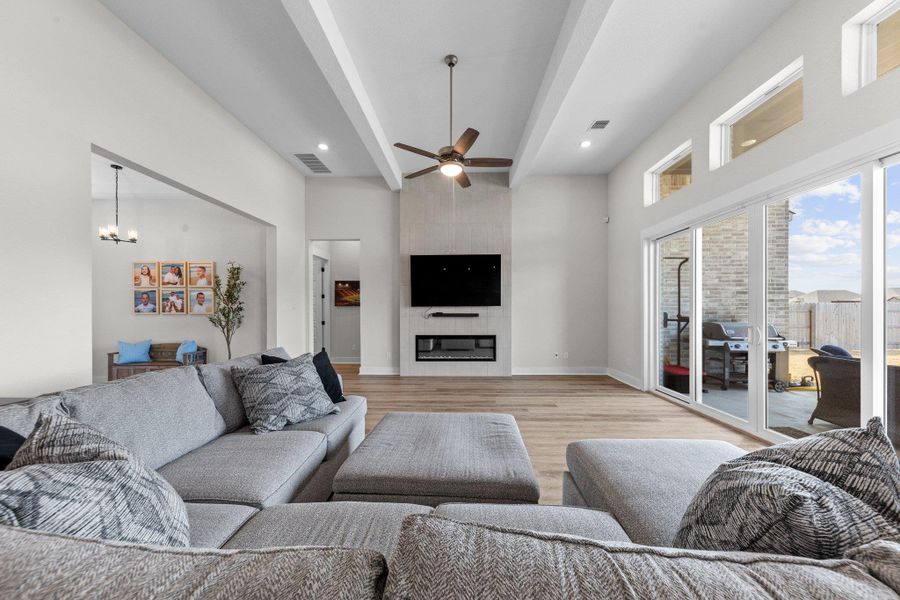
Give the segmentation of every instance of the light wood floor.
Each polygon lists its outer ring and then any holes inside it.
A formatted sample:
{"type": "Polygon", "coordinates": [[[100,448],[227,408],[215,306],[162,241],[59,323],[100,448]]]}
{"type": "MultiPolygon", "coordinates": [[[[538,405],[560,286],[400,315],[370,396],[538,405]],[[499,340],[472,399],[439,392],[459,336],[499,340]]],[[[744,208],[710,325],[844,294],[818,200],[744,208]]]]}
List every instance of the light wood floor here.
{"type": "Polygon", "coordinates": [[[501,378],[358,376],[358,365],[337,365],[347,392],[362,395],[368,398],[367,432],[371,430],[388,411],[452,412],[496,412],[512,414],[516,419],[541,484],[541,503],[558,504],[562,501],[561,478],[565,468],[565,447],[571,441],[592,438],[677,438],[716,439],[731,442],[749,451],[766,446],[763,442],[666,400],[636,390],[606,376],[536,376],[501,378]]]}

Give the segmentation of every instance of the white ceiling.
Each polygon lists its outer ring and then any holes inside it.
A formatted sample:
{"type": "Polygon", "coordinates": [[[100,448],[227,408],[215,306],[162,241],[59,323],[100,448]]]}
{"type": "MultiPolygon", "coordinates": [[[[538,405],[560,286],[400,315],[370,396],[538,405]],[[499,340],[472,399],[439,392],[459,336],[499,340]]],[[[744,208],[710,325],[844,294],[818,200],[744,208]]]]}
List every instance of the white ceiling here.
{"type": "Polygon", "coordinates": [[[608,172],[727,65],[795,0],[695,0],[676,2],[661,0],[619,0],[614,2],[540,150],[533,172],[543,174],[591,174],[608,172]],[[606,130],[587,132],[589,125],[600,118],[612,121],[606,130]],[[578,146],[585,138],[593,142],[586,151],[578,146]]]}
{"type": "Polygon", "coordinates": [[[448,143],[448,73],[442,56],[454,52],[461,59],[454,75],[454,137],[470,126],[482,132],[469,156],[517,157],[513,180],[520,181],[529,174],[606,173],[713,77],[796,0],[694,0],[678,2],[663,0],[459,0],[451,4],[418,0],[190,0],[100,0],[108,8],[301,172],[311,174],[292,154],[313,151],[337,175],[382,175],[393,189],[399,188],[399,173],[429,167],[429,160],[390,147],[399,141],[434,151],[448,143]],[[594,144],[587,152],[577,147],[594,119],[611,119],[609,129],[589,134],[594,144]],[[322,140],[331,146],[326,153],[315,148],[322,140]]]}

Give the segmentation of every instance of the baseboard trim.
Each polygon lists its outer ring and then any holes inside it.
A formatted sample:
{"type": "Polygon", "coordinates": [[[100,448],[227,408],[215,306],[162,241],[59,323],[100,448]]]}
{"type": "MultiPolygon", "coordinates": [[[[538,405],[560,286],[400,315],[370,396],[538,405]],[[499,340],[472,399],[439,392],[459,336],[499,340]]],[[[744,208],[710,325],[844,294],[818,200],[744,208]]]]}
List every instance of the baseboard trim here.
{"type": "Polygon", "coordinates": [[[561,375],[573,375],[590,376],[607,375],[607,368],[603,367],[528,367],[524,368],[512,368],[512,376],[529,376],[540,375],[544,376],[561,375]]]}
{"type": "Polygon", "coordinates": [[[616,369],[609,368],[611,369],[607,369],[607,375],[618,381],[636,389],[643,391],[643,385],[640,379],[616,369]]]}
{"type": "Polygon", "coordinates": [[[360,364],[360,357],[330,357],[330,362],[334,364],[360,364]]]}
{"type": "Polygon", "coordinates": [[[399,367],[361,367],[359,371],[359,375],[399,375],[399,367]]]}

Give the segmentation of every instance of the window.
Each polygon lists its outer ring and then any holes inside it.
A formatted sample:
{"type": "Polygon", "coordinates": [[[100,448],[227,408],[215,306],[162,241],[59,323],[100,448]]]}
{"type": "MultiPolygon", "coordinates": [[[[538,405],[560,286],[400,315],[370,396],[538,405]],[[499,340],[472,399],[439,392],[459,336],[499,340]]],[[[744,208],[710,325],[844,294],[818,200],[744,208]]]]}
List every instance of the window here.
{"type": "Polygon", "coordinates": [[[803,119],[803,61],[801,57],[746,97],[711,124],[711,139],[710,168],[715,169],[735,158],[755,148],[803,119]]]}
{"type": "Polygon", "coordinates": [[[847,95],[900,67],[900,0],[876,0],[843,25],[842,32],[842,80],[843,94],[847,95]]]}
{"type": "Polygon", "coordinates": [[[876,67],[876,78],[884,75],[900,66],[900,6],[892,6],[894,12],[875,25],[876,47],[875,63],[876,67]]]}
{"type": "Polygon", "coordinates": [[[665,158],[645,173],[645,205],[649,205],[666,198],[690,184],[692,180],[692,156],[691,141],[689,140],[677,148],[665,158]]]}

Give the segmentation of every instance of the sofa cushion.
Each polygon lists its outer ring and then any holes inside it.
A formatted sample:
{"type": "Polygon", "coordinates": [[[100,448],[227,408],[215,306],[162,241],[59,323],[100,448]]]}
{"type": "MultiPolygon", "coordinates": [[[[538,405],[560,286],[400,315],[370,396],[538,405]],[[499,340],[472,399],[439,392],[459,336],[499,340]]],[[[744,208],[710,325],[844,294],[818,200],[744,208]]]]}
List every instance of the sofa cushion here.
{"type": "Polygon", "coordinates": [[[157,474],[140,463],[127,448],[107,438],[92,428],[62,415],[45,414],[40,417],[34,431],[30,434],[5,471],[0,472],[0,524],[9,525],[78,536],[173,546],[187,546],[189,541],[189,523],[183,502],[172,487],[157,474]]]}
{"type": "Polygon", "coordinates": [[[224,547],[230,549],[281,546],[328,546],[371,549],[380,553],[389,559],[395,548],[403,519],[412,514],[428,514],[432,510],[428,507],[413,504],[350,502],[322,502],[318,503],[301,503],[271,506],[258,513],[229,540],[224,547]]]}
{"type": "Polygon", "coordinates": [[[372,551],[334,548],[292,548],[230,551],[209,549],[175,549],[81,539],[0,526],[0,597],[24,600],[70,597],[105,599],[152,598],[207,600],[279,599],[310,600],[358,600],[380,598],[387,566],[383,557],[372,551]]]}
{"type": "Polygon", "coordinates": [[[30,435],[41,413],[45,412],[57,414],[65,414],[59,393],[30,399],[24,402],[5,405],[0,406],[0,425],[5,427],[23,436],[30,435]]]}
{"type": "Polygon", "coordinates": [[[273,504],[289,502],[318,467],[324,458],[326,450],[325,436],[316,432],[274,432],[261,436],[245,431],[225,435],[183,456],[159,469],[159,473],[175,488],[185,501],[197,502],[242,504],[258,508],[273,504]]]}
{"type": "Polygon", "coordinates": [[[708,550],[730,550],[784,554],[817,558],[836,558],[856,547],[881,538],[900,540],[900,523],[891,523],[866,504],[843,490],[802,471],[763,461],[749,462],[727,462],[720,466],[701,489],[686,511],[673,543],[675,547],[708,550]]]}
{"type": "Polygon", "coordinates": [[[536,531],[577,536],[600,541],[630,541],[626,533],[611,514],[594,509],[541,505],[446,503],[435,508],[434,515],[450,518],[457,521],[490,525],[511,529],[536,531]]]}
{"type": "Polygon", "coordinates": [[[846,558],[853,560],[866,566],[872,575],[899,594],[900,594],[900,543],[883,540],[879,540],[852,550],[846,554],[846,558]]]}
{"type": "Polygon", "coordinates": [[[311,354],[304,354],[297,358],[278,364],[262,365],[248,368],[232,367],[232,374],[243,401],[250,427],[258,434],[282,430],[286,425],[316,419],[332,413],[339,413],[340,409],[328,397],[313,363],[311,354]]]}
{"type": "Polygon", "coordinates": [[[225,423],[199,379],[196,369],[192,367],[181,367],[141,374],[134,377],[60,392],[64,408],[74,419],[92,426],[108,437],[132,449],[136,455],[154,470],[225,433],[225,423]]]}
{"type": "Polygon", "coordinates": [[[190,543],[191,547],[212,548],[219,548],[257,512],[255,508],[243,505],[233,504],[189,503],[185,504],[190,525],[190,543]]]}
{"type": "Polygon", "coordinates": [[[330,460],[341,448],[347,440],[350,433],[355,427],[364,426],[367,409],[367,400],[363,397],[350,395],[345,397],[345,401],[341,405],[341,412],[327,415],[310,421],[288,425],[284,429],[290,431],[316,431],[326,436],[327,442],[327,449],[326,460],[330,460]]]}
{"type": "MultiPolygon", "coordinates": [[[[246,414],[240,394],[234,383],[231,372],[231,367],[250,367],[260,365],[260,353],[236,358],[225,362],[200,365],[196,367],[203,383],[221,415],[225,421],[228,432],[235,431],[247,423],[246,414]]],[[[287,358],[291,358],[282,347],[266,350],[265,354],[287,358]]]]}
{"type": "Polygon", "coordinates": [[[634,543],[658,546],[670,546],[678,530],[681,519],[696,493],[708,477],[721,463],[745,454],[740,448],[721,441],[667,439],[653,440],[600,439],[576,441],[568,445],[566,455],[569,470],[583,496],[591,507],[612,512],[634,543]]]}
{"type": "Polygon", "coordinates": [[[533,532],[518,532],[490,526],[460,523],[439,517],[414,515],[406,518],[391,565],[384,597],[389,599],[412,598],[419,600],[478,597],[496,600],[549,600],[577,598],[608,599],[666,598],[670,600],[726,598],[884,599],[897,597],[888,587],[871,576],[865,567],[851,560],[818,561],[788,556],[679,550],[610,542],[606,543],[572,537],[533,532]]]}

